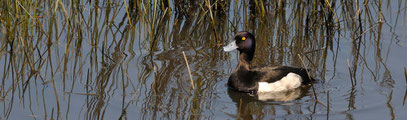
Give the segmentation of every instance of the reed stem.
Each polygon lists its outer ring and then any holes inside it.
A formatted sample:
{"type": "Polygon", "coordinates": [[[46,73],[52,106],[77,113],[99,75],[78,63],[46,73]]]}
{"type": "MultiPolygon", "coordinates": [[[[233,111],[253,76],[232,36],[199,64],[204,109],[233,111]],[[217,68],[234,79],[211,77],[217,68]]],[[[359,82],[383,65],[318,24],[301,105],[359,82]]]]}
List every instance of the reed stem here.
{"type": "Polygon", "coordinates": [[[182,51],[184,58],[188,71],[189,75],[192,88],[195,89],[194,87],[194,83],[192,77],[190,69],[187,58],[186,57],[185,53],[186,52],[182,51]]]}

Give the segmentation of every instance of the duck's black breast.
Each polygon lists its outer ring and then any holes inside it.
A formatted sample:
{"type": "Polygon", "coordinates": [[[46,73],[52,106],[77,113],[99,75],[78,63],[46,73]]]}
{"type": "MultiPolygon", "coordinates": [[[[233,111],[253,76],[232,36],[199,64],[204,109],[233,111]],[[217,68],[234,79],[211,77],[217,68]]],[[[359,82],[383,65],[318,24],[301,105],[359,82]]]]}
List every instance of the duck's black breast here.
{"type": "Polygon", "coordinates": [[[228,86],[233,89],[238,91],[247,92],[253,92],[257,91],[258,87],[258,83],[253,80],[258,79],[256,73],[256,72],[243,69],[238,69],[234,71],[229,78],[228,82],[228,86]]]}

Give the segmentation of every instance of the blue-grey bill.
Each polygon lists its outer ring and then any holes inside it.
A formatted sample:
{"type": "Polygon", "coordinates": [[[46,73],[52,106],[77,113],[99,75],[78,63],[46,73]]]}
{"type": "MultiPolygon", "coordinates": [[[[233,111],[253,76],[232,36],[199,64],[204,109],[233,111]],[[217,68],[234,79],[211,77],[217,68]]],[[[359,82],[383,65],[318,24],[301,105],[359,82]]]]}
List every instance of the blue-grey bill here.
{"type": "Polygon", "coordinates": [[[227,46],[225,46],[223,47],[224,51],[228,52],[234,50],[238,48],[238,46],[237,46],[235,41],[230,42],[227,46]]]}

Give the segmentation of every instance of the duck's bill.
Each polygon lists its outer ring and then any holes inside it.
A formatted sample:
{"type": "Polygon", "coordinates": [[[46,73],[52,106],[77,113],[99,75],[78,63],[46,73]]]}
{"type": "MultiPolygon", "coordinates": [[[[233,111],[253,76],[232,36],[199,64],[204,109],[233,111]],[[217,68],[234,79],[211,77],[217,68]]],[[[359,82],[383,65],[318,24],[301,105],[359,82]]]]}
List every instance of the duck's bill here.
{"type": "Polygon", "coordinates": [[[230,42],[227,46],[225,46],[223,47],[224,51],[228,52],[234,50],[238,48],[238,46],[237,46],[235,41],[230,42]]]}

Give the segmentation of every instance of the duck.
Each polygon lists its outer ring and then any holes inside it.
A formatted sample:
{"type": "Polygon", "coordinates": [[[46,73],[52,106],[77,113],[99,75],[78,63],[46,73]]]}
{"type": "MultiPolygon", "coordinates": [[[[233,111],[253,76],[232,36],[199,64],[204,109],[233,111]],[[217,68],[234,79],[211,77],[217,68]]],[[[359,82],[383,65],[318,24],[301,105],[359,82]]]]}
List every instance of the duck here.
{"type": "Polygon", "coordinates": [[[237,33],[232,41],[227,45],[223,47],[224,52],[229,52],[235,50],[239,50],[239,57],[238,64],[230,76],[227,83],[228,87],[234,90],[242,92],[253,93],[259,93],[276,92],[292,90],[298,88],[303,85],[309,84],[310,82],[315,80],[308,73],[309,69],[287,66],[265,66],[251,67],[251,62],[254,56],[256,45],[255,36],[251,33],[246,31],[242,31],[237,33]]]}

